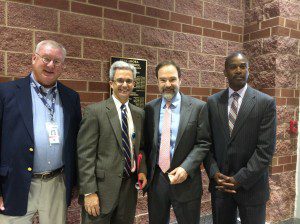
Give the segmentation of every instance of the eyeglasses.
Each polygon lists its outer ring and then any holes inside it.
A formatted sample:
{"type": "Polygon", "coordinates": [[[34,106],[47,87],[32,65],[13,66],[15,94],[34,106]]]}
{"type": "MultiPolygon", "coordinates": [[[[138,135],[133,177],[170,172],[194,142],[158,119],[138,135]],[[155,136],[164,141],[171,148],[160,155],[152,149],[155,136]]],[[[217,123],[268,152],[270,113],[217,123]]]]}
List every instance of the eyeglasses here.
{"type": "Polygon", "coordinates": [[[129,84],[133,84],[134,80],[133,82],[133,79],[125,79],[119,78],[113,81],[119,85],[123,85],[125,81],[129,86],[129,84]]]}
{"type": "Polygon", "coordinates": [[[238,68],[239,67],[241,69],[246,69],[248,67],[247,63],[240,63],[242,64],[237,65],[239,64],[229,64],[228,67],[229,69],[234,70],[238,68]]]}
{"type": "Polygon", "coordinates": [[[44,64],[49,64],[52,60],[54,65],[54,66],[58,67],[58,66],[62,65],[62,61],[56,59],[52,59],[48,57],[41,56],[40,54],[36,53],[34,54],[36,54],[41,58],[44,64]]]}

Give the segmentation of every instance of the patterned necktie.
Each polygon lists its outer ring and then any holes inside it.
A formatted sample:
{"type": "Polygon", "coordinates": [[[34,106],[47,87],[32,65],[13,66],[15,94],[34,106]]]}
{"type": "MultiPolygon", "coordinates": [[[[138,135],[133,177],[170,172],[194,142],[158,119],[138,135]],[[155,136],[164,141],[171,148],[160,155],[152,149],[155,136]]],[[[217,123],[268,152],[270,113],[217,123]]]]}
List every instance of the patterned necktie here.
{"type": "Polygon", "coordinates": [[[123,153],[125,158],[125,162],[124,171],[125,176],[129,177],[131,172],[131,156],[129,139],[128,130],[128,123],[127,116],[126,107],[123,103],[121,106],[122,128],[122,141],[123,153]]]}
{"type": "Polygon", "coordinates": [[[234,127],[234,124],[236,120],[238,112],[238,102],[239,94],[236,92],[235,92],[231,94],[231,97],[233,97],[233,100],[230,108],[229,115],[229,124],[230,136],[234,127]]]}
{"type": "Polygon", "coordinates": [[[160,146],[159,155],[159,166],[164,173],[169,169],[170,165],[170,145],[171,125],[171,117],[170,102],[167,102],[166,105],[163,121],[162,126],[161,142],[160,146]]]}

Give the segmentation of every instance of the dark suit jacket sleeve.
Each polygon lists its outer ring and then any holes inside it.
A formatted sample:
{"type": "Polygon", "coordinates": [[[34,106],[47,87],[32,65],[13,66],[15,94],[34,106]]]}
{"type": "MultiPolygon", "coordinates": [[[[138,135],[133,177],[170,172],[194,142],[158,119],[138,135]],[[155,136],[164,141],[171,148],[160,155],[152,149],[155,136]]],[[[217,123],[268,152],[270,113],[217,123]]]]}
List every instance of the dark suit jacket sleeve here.
{"type": "MultiPolygon", "coordinates": [[[[3,103],[1,98],[0,101],[0,133],[2,133],[2,127],[3,111],[3,103]]],[[[2,152],[1,148],[2,142],[1,136],[2,137],[0,134],[0,168],[1,166],[1,160],[2,162],[1,157],[1,150],[2,152]]],[[[2,196],[2,191],[1,184],[2,186],[1,179],[1,173],[0,175],[0,196],[2,196]]]]}
{"type": "Polygon", "coordinates": [[[93,108],[88,106],[85,110],[78,135],[77,142],[78,169],[79,173],[79,193],[82,194],[93,193],[97,191],[96,177],[95,175],[97,148],[99,133],[98,121],[96,115],[96,113],[93,108]]]}
{"type": "Polygon", "coordinates": [[[270,163],[275,149],[276,137],[276,108],[275,99],[270,99],[265,111],[260,127],[258,135],[257,145],[254,153],[248,162],[246,167],[244,167],[237,172],[234,176],[234,179],[240,183],[240,185],[246,189],[250,189],[253,184],[260,178],[263,173],[262,171],[267,169],[270,163]]]}
{"type": "MultiPolygon", "coordinates": [[[[203,161],[206,155],[209,150],[211,145],[211,141],[209,133],[209,128],[208,115],[207,106],[203,105],[200,112],[198,116],[197,131],[197,136],[195,140],[195,144],[194,147],[181,165],[181,167],[185,169],[191,178],[193,178],[196,172],[195,172],[200,165],[203,161]]],[[[192,138],[191,141],[193,141],[192,138]]]]}
{"type": "Polygon", "coordinates": [[[144,173],[147,177],[147,168],[146,161],[145,144],[145,140],[144,129],[145,113],[146,112],[142,111],[142,118],[141,137],[140,148],[139,153],[143,154],[142,155],[142,159],[138,173],[144,173]]]}

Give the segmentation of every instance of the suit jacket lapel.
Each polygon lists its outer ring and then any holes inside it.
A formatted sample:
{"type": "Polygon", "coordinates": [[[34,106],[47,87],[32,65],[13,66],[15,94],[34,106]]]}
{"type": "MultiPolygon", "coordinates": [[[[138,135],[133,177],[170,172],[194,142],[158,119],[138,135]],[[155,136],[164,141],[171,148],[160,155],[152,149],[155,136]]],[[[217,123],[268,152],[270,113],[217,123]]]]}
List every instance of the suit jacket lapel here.
{"type": "Polygon", "coordinates": [[[57,84],[57,87],[59,95],[62,105],[63,109],[64,127],[64,141],[65,139],[66,141],[69,128],[70,122],[70,111],[72,107],[71,102],[65,90],[65,88],[59,81],[57,84]]]}
{"type": "Polygon", "coordinates": [[[228,121],[228,89],[223,92],[218,100],[218,104],[217,102],[218,107],[218,111],[221,123],[222,123],[221,126],[223,126],[224,136],[226,136],[226,139],[229,140],[230,136],[229,126],[228,121]]]}
{"type": "Polygon", "coordinates": [[[240,108],[238,113],[237,118],[235,122],[233,130],[232,131],[231,138],[232,140],[248,116],[255,104],[255,96],[253,91],[251,87],[249,86],[248,86],[246,91],[240,108]]]}
{"type": "Polygon", "coordinates": [[[189,99],[183,94],[181,94],[181,99],[180,116],[180,121],[179,123],[178,132],[175,145],[174,152],[175,153],[178,145],[186,127],[188,123],[191,113],[191,103],[189,99]]]}
{"type": "Polygon", "coordinates": [[[160,100],[157,100],[155,105],[154,106],[153,111],[154,125],[153,123],[154,127],[153,126],[154,133],[154,137],[152,138],[154,138],[153,142],[154,142],[155,149],[159,150],[158,145],[158,139],[159,123],[160,115],[160,111],[162,100],[162,98],[158,99],[160,100]]]}
{"type": "Polygon", "coordinates": [[[26,127],[32,140],[33,141],[34,141],[33,128],[33,123],[32,104],[31,90],[30,83],[30,76],[25,77],[27,78],[21,79],[19,80],[16,85],[17,85],[18,89],[16,92],[16,96],[19,107],[19,110],[21,114],[26,127]]]}
{"type": "Polygon", "coordinates": [[[113,98],[109,98],[106,102],[107,114],[109,121],[110,122],[116,138],[120,147],[118,148],[122,149],[122,132],[119,118],[117,110],[115,104],[113,100],[113,98]]]}
{"type": "MultiPolygon", "coordinates": [[[[131,104],[130,103],[128,104],[129,106],[132,117],[134,128],[135,133],[140,132],[141,130],[141,116],[131,104]]],[[[134,141],[134,150],[135,156],[137,156],[139,151],[137,144],[137,141],[134,141]]]]}

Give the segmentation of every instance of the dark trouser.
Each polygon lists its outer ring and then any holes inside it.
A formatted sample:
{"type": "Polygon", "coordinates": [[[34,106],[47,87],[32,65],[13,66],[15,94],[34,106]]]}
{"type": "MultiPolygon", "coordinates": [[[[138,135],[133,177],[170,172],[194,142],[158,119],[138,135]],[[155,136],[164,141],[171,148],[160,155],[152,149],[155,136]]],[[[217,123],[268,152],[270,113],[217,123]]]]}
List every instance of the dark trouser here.
{"type": "Polygon", "coordinates": [[[216,224],[236,224],[237,222],[237,209],[239,210],[239,214],[241,221],[242,224],[265,224],[266,212],[266,204],[252,205],[242,205],[237,203],[232,196],[224,197],[213,197],[214,193],[212,193],[212,197],[213,223],[216,224]]]}
{"type": "MultiPolygon", "coordinates": [[[[122,181],[122,182],[119,193],[119,197],[115,207],[112,212],[106,215],[102,215],[95,217],[88,215],[83,206],[82,211],[82,224],[133,224],[134,222],[136,208],[137,198],[137,190],[135,189],[136,177],[132,177],[130,178],[122,181]]],[[[101,198],[98,199],[101,201],[101,198]]]]}
{"type": "MultiPolygon", "coordinates": [[[[178,224],[199,224],[200,220],[200,209],[201,199],[185,202],[179,202],[173,199],[170,189],[170,184],[167,176],[157,167],[150,187],[148,191],[148,199],[149,221],[150,224],[169,224],[170,216],[170,209],[171,205],[172,205],[178,224]]],[[[187,191],[190,189],[186,189],[187,191]]]]}

